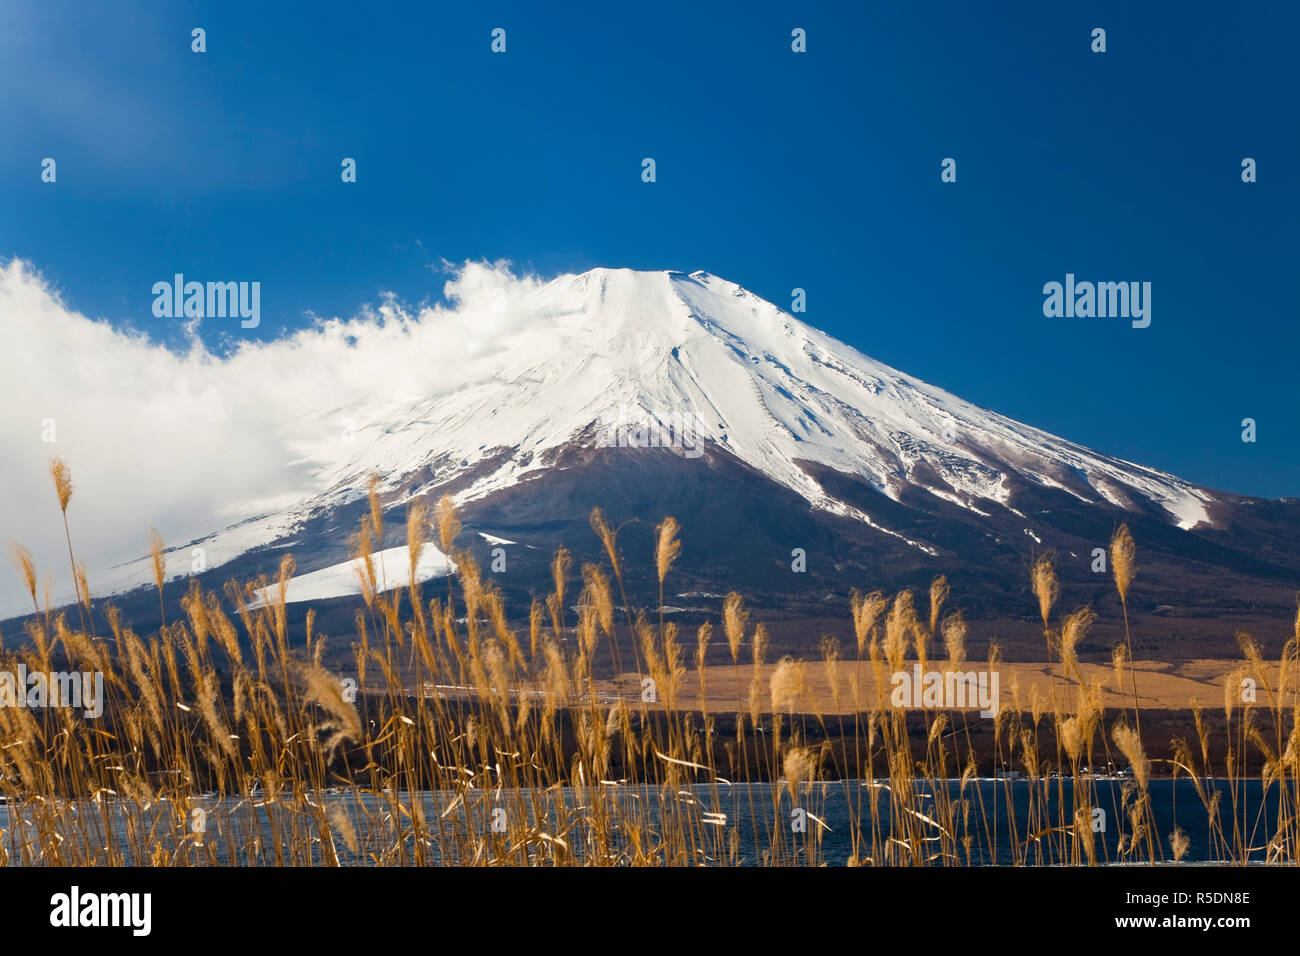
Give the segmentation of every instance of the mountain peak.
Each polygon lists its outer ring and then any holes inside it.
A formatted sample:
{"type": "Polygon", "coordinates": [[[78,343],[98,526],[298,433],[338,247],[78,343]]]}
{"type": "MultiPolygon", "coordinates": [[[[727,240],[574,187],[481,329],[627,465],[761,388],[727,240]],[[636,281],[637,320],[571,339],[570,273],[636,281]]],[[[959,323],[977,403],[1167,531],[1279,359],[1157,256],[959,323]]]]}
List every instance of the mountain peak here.
{"type": "Polygon", "coordinates": [[[540,316],[490,356],[460,390],[420,402],[405,418],[412,424],[387,430],[337,474],[338,483],[352,485],[358,476],[376,468],[394,482],[435,462],[449,462],[433,474],[434,484],[491,461],[496,464],[461,490],[461,500],[472,500],[510,486],[548,465],[557,449],[589,439],[596,424],[619,414],[699,423],[699,439],[716,452],[733,456],[820,507],[865,522],[876,520],[822,487],[809,473],[809,463],[857,478],[894,500],[915,487],[975,513],[1009,506],[1011,481],[1064,490],[1080,501],[1131,507],[1143,500],[1163,510],[1183,528],[1208,520],[1209,493],[1171,476],[1096,453],[972,404],[859,353],[734,283],[707,273],[598,268],[545,283],[519,308],[540,316]]]}

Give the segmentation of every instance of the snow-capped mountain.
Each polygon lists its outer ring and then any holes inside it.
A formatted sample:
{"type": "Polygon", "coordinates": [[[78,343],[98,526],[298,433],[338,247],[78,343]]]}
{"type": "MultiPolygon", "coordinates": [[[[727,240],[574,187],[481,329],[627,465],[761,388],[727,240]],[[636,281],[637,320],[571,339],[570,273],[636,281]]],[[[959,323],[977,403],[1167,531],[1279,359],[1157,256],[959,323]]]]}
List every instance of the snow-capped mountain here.
{"type": "MultiPolygon", "coordinates": [[[[322,597],[321,581],[345,580],[346,545],[371,473],[379,475],[386,508],[398,509],[413,496],[452,493],[472,524],[545,552],[583,531],[591,506],[651,523],[672,512],[689,528],[692,517],[747,553],[727,555],[716,542],[701,550],[700,567],[749,577],[746,566],[787,569],[792,547],[820,547],[839,571],[876,567],[896,573],[1001,565],[1031,549],[1064,548],[1082,562],[1120,521],[1141,522],[1174,554],[1186,531],[1191,555],[1222,548],[1224,516],[1248,499],[1215,493],[1151,468],[1114,459],[972,404],[858,352],[732,283],[709,274],[600,269],[535,285],[523,301],[502,301],[501,312],[528,318],[487,327],[478,341],[449,341],[433,362],[456,367],[458,388],[405,396],[377,383],[375,395],[305,415],[295,435],[344,435],[325,444],[304,436],[294,450],[316,469],[315,492],[302,501],[225,529],[176,550],[175,568],[187,571],[191,549],[200,546],[211,569],[246,555],[294,551],[301,573],[317,575],[301,593],[322,597]]],[[[148,581],[147,564],[122,566],[110,583],[117,591],[148,581]]],[[[821,585],[839,588],[839,578],[821,576],[821,585]]]]}
{"type": "Polygon", "coordinates": [[[416,401],[363,427],[355,454],[338,465],[330,494],[341,494],[374,469],[391,484],[431,465],[435,482],[491,461],[491,466],[457,495],[464,502],[509,487],[546,468],[555,450],[575,442],[599,443],[602,423],[689,422],[700,442],[715,445],[819,507],[872,524],[875,520],[827,492],[799,462],[808,460],[864,479],[895,501],[906,485],[917,484],[976,513],[1008,504],[1010,476],[1065,490],[1082,500],[1128,506],[1140,500],[1157,504],[1182,528],[1208,521],[1209,493],[1167,474],[1107,457],[969,403],[861,354],[728,281],[706,274],[599,269],[577,276],[563,276],[539,289],[537,314],[555,317],[543,327],[526,327],[507,340],[477,380],[448,396],[416,401]]]}

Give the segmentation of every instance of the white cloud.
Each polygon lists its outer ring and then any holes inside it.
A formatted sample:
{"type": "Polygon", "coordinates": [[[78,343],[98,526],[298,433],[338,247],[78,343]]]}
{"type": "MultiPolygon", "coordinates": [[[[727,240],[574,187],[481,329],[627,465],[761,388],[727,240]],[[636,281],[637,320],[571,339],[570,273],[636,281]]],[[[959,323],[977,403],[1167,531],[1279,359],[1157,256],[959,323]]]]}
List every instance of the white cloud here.
{"type": "MultiPolygon", "coordinates": [[[[342,440],[344,418],[360,429],[418,398],[445,393],[476,374],[517,328],[536,318],[538,278],[512,276],[508,263],[468,263],[454,270],[443,292],[449,303],[411,311],[390,296],[351,320],[330,319],[271,343],[245,342],[225,357],[211,352],[194,338],[183,353],[69,310],[30,264],[14,259],[0,268],[0,379],[5,383],[0,435],[0,544],[18,540],[36,555],[40,572],[53,574],[56,598],[71,596],[71,585],[61,519],[48,471],[48,459],[58,455],[69,464],[76,489],[69,510],[74,549],[89,566],[93,592],[96,572],[146,553],[150,527],[157,527],[171,547],[317,492],[332,467],[356,452],[342,440]],[[54,419],[56,442],[42,442],[42,422],[54,419]]],[[[0,573],[0,613],[20,611],[26,598],[16,573],[0,573]]],[[[142,281],[142,297],[153,283],[142,281]]]]}

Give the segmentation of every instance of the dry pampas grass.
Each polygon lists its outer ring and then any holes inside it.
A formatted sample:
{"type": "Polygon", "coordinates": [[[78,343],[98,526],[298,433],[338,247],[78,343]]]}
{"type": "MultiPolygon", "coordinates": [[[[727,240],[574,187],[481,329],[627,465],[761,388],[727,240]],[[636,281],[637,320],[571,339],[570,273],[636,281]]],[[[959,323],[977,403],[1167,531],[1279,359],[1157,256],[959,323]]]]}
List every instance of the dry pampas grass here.
{"type": "MultiPolygon", "coordinates": [[[[364,598],[342,643],[320,632],[313,611],[289,607],[286,590],[295,565],[287,556],[275,576],[213,594],[192,583],[168,621],[165,547],[155,534],[150,547],[162,626],[139,635],[111,608],[101,612],[107,638],[95,634],[86,575],[71,546],[71,470],[51,462],[56,502],[63,516],[80,622],[41,598],[37,563],[19,544],[10,553],[33,610],[22,634],[4,643],[0,670],[82,670],[103,675],[104,718],[96,721],[72,709],[0,707],[0,790],[12,818],[30,822],[0,833],[2,860],[18,865],[342,865],[821,865],[967,865],[988,854],[1015,865],[1185,861],[1193,852],[1226,862],[1297,862],[1300,831],[1300,738],[1295,713],[1300,617],[1276,662],[1248,635],[1240,636],[1242,666],[1225,680],[1223,717],[1193,709],[1197,740],[1170,742],[1171,761],[1141,733],[1131,629],[1113,651],[1114,683],[1129,706],[1107,706],[1101,674],[1084,681],[1085,642],[1098,617],[1088,606],[1054,619],[1062,588],[1048,556],[1030,568],[1031,606],[1062,663],[1046,697],[1034,687],[1025,711],[1014,677],[987,734],[977,734],[972,711],[927,707],[903,711],[889,702],[890,672],[910,673],[941,639],[949,669],[966,668],[969,644],[986,640],[989,671],[1003,664],[998,641],[955,608],[946,577],[933,579],[923,619],[911,593],[852,592],[842,636],[822,634],[814,670],[733,591],[714,607],[727,647],[710,666],[714,621],[693,622],[691,638],[663,601],[683,549],[678,521],[665,517],[655,529],[648,589],[658,587],[659,611],[629,607],[617,530],[597,508],[590,517],[599,561],[584,562],[576,604],[568,598],[574,558],[561,547],[550,563],[551,591],[516,609],[459,544],[460,521],[450,497],[406,503],[407,586],[391,587],[373,554],[382,549],[385,517],[378,481],[372,481],[356,541],[364,598]],[[1199,834],[1177,824],[1165,843],[1152,809],[1152,777],[1167,770],[1189,779],[1209,821],[1199,834]],[[415,571],[433,534],[458,569],[441,595],[425,601],[415,571]],[[1244,793],[1251,781],[1276,795],[1277,814],[1254,822],[1244,793]],[[1133,778],[1108,784],[1088,766],[1121,759],[1133,778]],[[189,829],[189,811],[204,807],[212,824],[199,841],[189,829]],[[1109,836],[1091,829],[1097,809],[1114,822],[1109,836]],[[813,824],[800,833],[786,816],[796,809],[813,824]],[[1258,687],[1257,700],[1241,699],[1247,677],[1258,687]],[[1226,723],[1226,761],[1213,756],[1226,723]],[[621,665],[620,646],[633,650],[631,671],[621,665]],[[1027,815],[1007,829],[1010,806],[1027,815]],[[682,708],[690,693],[710,707],[682,708]],[[1019,779],[978,780],[1015,770],[1019,779]],[[833,839],[843,856],[827,859],[833,839]],[[828,695],[837,713],[820,712],[828,695]]],[[[1135,584],[1135,545],[1123,527],[1111,542],[1112,571],[1124,611],[1135,584]]]]}

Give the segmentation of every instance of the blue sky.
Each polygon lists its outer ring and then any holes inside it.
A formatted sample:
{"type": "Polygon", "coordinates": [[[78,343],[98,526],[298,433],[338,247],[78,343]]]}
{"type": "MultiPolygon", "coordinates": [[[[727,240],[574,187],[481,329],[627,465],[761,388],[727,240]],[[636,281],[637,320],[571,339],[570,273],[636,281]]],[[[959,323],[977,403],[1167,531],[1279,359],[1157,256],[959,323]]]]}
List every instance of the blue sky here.
{"type": "Polygon", "coordinates": [[[608,266],[712,271],[788,309],[794,286],[808,290],[807,320],[870,355],[975,402],[1095,448],[1225,490],[1272,496],[1300,496],[1297,269],[1300,6],[1263,2],[1235,11],[1193,4],[575,4],[473,4],[452,11],[439,4],[6,3],[0,21],[0,255],[28,258],[78,311],[181,345],[178,323],[152,317],[152,284],[173,275],[262,282],[262,326],[250,335],[272,338],[317,316],[350,315],[388,289],[414,304],[441,294],[440,260],[504,259],[544,275],[608,266]],[[1152,282],[1152,326],[1138,330],[1122,320],[1044,318],[1042,286],[1070,272],[1082,279],[1152,282]],[[340,183],[342,157],[357,158],[358,183],[340,183]],[[40,183],[40,161],[57,158],[58,183],[40,183]],[[489,52],[491,28],[507,29],[507,53],[489,52]],[[807,29],[808,53],[791,53],[791,28],[807,29]],[[207,53],[190,52],[190,29],[207,29],[207,53]],[[940,183],[942,158],[957,159],[957,183],[940,183]],[[1240,162],[1256,158],[1259,182],[1241,183],[1240,162]],[[1107,29],[1107,53],[1091,53],[1091,30],[1107,29]],[[1258,442],[1241,442],[1242,418],[1258,421],[1258,442]],[[656,159],[658,182],[641,182],[641,159],[656,159]]]}

